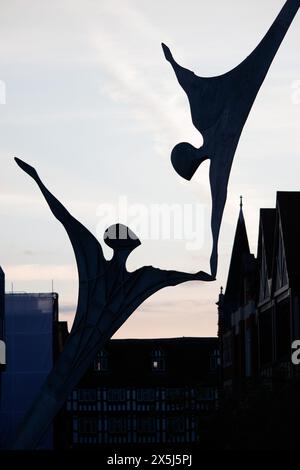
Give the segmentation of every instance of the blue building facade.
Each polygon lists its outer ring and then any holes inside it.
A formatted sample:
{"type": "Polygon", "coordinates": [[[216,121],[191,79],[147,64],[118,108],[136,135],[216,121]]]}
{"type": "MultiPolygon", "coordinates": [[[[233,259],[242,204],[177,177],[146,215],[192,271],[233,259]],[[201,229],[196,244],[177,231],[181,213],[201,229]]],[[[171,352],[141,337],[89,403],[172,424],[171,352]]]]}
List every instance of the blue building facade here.
{"type": "MultiPolygon", "coordinates": [[[[19,293],[5,294],[4,338],[6,346],[6,365],[1,377],[0,414],[0,447],[5,449],[12,445],[19,425],[41,387],[53,365],[55,349],[54,338],[55,329],[58,321],[58,295],[54,293],[31,294],[19,293]]],[[[44,437],[40,444],[40,448],[47,449],[52,448],[53,433],[51,428],[44,437]]]]}

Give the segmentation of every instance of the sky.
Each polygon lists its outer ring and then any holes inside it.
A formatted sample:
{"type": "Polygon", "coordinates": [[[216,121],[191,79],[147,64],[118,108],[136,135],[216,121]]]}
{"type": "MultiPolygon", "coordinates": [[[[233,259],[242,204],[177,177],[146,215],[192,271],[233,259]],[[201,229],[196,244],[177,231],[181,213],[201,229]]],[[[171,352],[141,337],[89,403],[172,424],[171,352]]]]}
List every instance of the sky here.
{"type": "MultiPolygon", "coordinates": [[[[36,185],[13,161],[15,155],[35,166],[45,184],[80,221],[101,241],[104,230],[112,223],[121,222],[130,226],[143,242],[130,256],[126,267],[131,271],[145,265],[190,272],[208,271],[211,244],[210,225],[210,193],[208,181],[209,162],[205,162],[191,181],[182,180],[174,171],[170,162],[171,149],[182,140],[200,146],[203,138],[192,125],[187,99],[162,53],[161,41],[167,44],[180,64],[203,76],[212,76],[224,73],[242,61],[255,47],[269,27],[283,4],[283,0],[187,0],[183,2],[138,0],[66,0],[42,1],[0,0],[0,228],[1,232],[0,263],[6,274],[6,292],[51,292],[52,283],[60,298],[60,319],[72,324],[76,308],[78,287],[76,264],[71,246],[64,229],[52,215],[36,185]],[[161,221],[170,220],[170,231],[162,227],[161,221]]],[[[116,338],[135,337],[213,336],[217,333],[217,301],[221,284],[225,286],[239,206],[239,196],[243,195],[245,216],[251,250],[256,255],[259,213],[260,207],[274,207],[277,190],[300,190],[299,174],[300,122],[300,19],[299,12],[278,52],[253,107],[241,137],[232,169],[219,244],[219,267],[217,279],[214,283],[192,282],[160,291],[145,302],[116,333],[116,338]]],[[[106,258],[111,257],[111,250],[102,244],[106,258]]]]}

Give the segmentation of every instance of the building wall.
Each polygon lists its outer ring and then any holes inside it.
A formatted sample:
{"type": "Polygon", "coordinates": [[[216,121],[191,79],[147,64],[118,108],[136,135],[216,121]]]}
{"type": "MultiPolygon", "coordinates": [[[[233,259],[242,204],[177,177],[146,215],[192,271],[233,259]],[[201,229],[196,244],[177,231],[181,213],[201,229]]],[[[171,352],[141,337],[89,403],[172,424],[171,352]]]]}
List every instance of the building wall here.
{"type": "Polygon", "coordinates": [[[72,413],[72,446],[77,446],[90,444],[155,443],[193,443],[199,441],[203,427],[202,418],[204,414],[209,413],[215,410],[217,394],[216,387],[162,387],[156,387],[146,388],[132,387],[130,388],[111,388],[81,389],[74,391],[67,403],[67,410],[72,413]]]}
{"type": "MultiPolygon", "coordinates": [[[[53,331],[54,325],[57,320],[57,310],[58,298],[57,294],[5,294],[5,338],[7,354],[7,363],[6,368],[2,375],[1,386],[0,419],[0,441],[2,449],[12,445],[19,424],[35,397],[52,367],[53,363],[53,331]]],[[[52,430],[51,428],[39,446],[43,448],[52,448],[52,430]]]]}
{"type": "Polygon", "coordinates": [[[221,388],[226,389],[225,396],[233,396],[238,399],[243,399],[243,393],[254,385],[266,385],[269,390],[276,390],[300,374],[299,366],[291,364],[292,341],[300,337],[299,292],[300,288],[299,263],[295,261],[300,257],[299,238],[295,233],[294,214],[300,203],[300,193],[286,193],[284,197],[288,203],[280,209],[282,197],[278,192],[276,209],[261,209],[257,260],[253,258],[255,269],[249,269],[249,260],[251,255],[247,252],[245,258],[245,247],[239,239],[236,233],[231,264],[235,268],[229,270],[227,285],[232,289],[228,292],[227,287],[224,295],[222,290],[218,300],[219,320],[219,330],[222,370],[221,388]],[[291,199],[297,197],[297,205],[291,210],[291,199]],[[251,286],[247,294],[240,286],[251,286]],[[232,282],[237,279],[241,279],[240,283],[232,282]],[[284,224],[281,223],[284,216],[284,224]]]}
{"type": "Polygon", "coordinates": [[[215,411],[217,404],[217,379],[219,355],[216,338],[204,339],[205,347],[199,348],[202,338],[193,338],[189,344],[189,338],[181,339],[163,340],[111,340],[107,351],[100,351],[91,368],[78,386],[70,395],[65,407],[65,419],[68,423],[68,439],[63,446],[75,448],[103,445],[124,444],[159,444],[194,443],[199,442],[205,431],[205,418],[215,411]]]}

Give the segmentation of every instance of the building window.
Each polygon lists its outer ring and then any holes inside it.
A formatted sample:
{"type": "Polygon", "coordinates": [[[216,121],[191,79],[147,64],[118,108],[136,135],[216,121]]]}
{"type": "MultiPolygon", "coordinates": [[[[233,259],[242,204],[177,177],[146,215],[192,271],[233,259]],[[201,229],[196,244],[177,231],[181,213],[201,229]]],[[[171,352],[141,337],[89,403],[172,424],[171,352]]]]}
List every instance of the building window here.
{"type": "Polygon", "coordinates": [[[212,353],[210,355],[210,371],[214,372],[218,368],[219,362],[219,353],[218,349],[214,349],[212,353]]]}
{"type": "Polygon", "coordinates": [[[252,336],[251,331],[248,327],[245,332],[245,373],[246,377],[251,377],[252,373],[252,336]]]}
{"type": "Polygon", "coordinates": [[[94,370],[98,372],[108,371],[108,356],[106,352],[104,351],[100,351],[97,355],[94,361],[94,370]]]}
{"type": "Polygon", "coordinates": [[[167,401],[174,402],[181,402],[185,400],[185,389],[183,388],[168,388],[167,390],[166,388],[166,393],[165,397],[167,401]]]}
{"type": "Polygon", "coordinates": [[[110,419],[109,417],[107,424],[108,428],[108,432],[111,434],[126,434],[128,430],[127,423],[127,419],[123,417],[111,417],[110,419]]]}
{"type": "Polygon", "coordinates": [[[115,388],[117,389],[109,389],[107,392],[107,400],[111,402],[118,402],[122,401],[122,402],[126,400],[126,393],[125,389],[115,388]]]}
{"type": "Polygon", "coordinates": [[[143,402],[148,401],[154,401],[155,399],[155,389],[138,389],[137,392],[137,401],[143,402]]]}
{"type": "Polygon", "coordinates": [[[167,431],[171,434],[184,433],[186,430],[186,421],[184,416],[178,416],[176,417],[172,417],[167,419],[167,431]]]}
{"type": "Polygon", "coordinates": [[[260,365],[262,366],[267,364],[271,362],[273,358],[273,340],[272,329],[273,325],[272,318],[272,309],[267,310],[259,313],[259,343],[260,365]]]}
{"type": "Polygon", "coordinates": [[[162,349],[157,349],[152,352],[152,370],[155,371],[164,371],[165,369],[165,360],[164,353],[160,350],[162,349]]]}
{"type": "Polygon", "coordinates": [[[137,419],[137,432],[143,434],[152,434],[156,432],[156,421],[154,417],[141,417],[137,419]]]}
{"type": "Polygon", "coordinates": [[[98,422],[96,417],[83,417],[79,419],[79,432],[82,434],[96,434],[98,430],[98,422]]]}
{"type": "Polygon", "coordinates": [[[96,389],[79,389],[78,392],[78,401],[83,402],[92,402],[96,401],[97,397],[97,393],[96,389]]]}
{"type": "Polygon", "coordinates": [[[291,330],[290,307],[290,302],[289,297],[280,302],[276,306],[276,358],[279,360],[289,356],[291,348],[291,330]]]}
{"type": "Polygon", "coordinates": [[[199,388],[195,389],[195,399],[198,401],[204,401],[213,400],[215,397],[215,389],[210,387],[202,387],[204,388],[199,388]]]}
{"type": "Polygon", "coordinates": [[[232,337],[230,333],[223,337],[223,366],[226,367],[230,366],[232,363],[232,337]]]}

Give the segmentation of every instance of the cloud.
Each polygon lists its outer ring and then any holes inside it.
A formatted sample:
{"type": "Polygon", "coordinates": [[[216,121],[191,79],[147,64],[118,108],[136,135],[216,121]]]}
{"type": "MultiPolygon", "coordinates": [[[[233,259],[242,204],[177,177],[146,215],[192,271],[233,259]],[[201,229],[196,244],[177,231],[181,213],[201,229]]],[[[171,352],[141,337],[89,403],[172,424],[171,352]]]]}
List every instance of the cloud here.
{"type": "Polygon", "coordinates": [[[120,104],[126,104],[128,112],[134,122],[134,132],[149,132],[153,135],[154,149],[158,154],[166,155],[169,150],[168,140],[177,142],[180,137],[185,135],[192,141],[197,141],[200,146],[202,138],[193,127],[189,114],[187,99],[182,92],[179,100],[180,92],[175,78],[170,84],[168,72],[163,76],[158,69],[158,53],[161,60],[159,68],[169,70],[169,65],[165,60],[160,45],[162,34],[146,17],[131,4],[126,3],[126,8],[114,8],[106,12],[108,16],[106,30],[104,25],[98,32],[91,35],[91,42],[98,55],[98,60],[101,65],[106,76],[101,92],[110,96],[111,100],[120,104]],[[132,50],[128,50],[128,43],[121,40],[124,34],[128,34],[132,50]],[[157,76],[149,72],[150,65],[159,72],[157,76]],[[139,37],[140,47],[136,41],[130,41],[130,36],[139,37]],[[157,48],[147,47],[148,44],[155,44],[157,48]],[[144,47],[150,55],[145,56],[144,47]],[[117,28],[120,23],[121,29],[117,28]],[[115,27],[111,28],[112,23],[115,27]]]}
{"type": "Polygon", "coordinates": [[[64,305],[60,306],[59,309],[59,314],[62,315],[63,315],[68,318],[68,321],[73,321],[73,318],[76,311],[76,305],[72,303],[73,304],[68,304],[64,303],[64,305]],[[70,320],[70,315],[72,315],[72,317],[70,320]]]}
{"type": "Polygon", "coordinates": [[[169,301],[149,301],[144,303],[139,309],[142,312],[146,314],[150,313],[151,315],[153,314],[174,316],[179,314],[181,316],[188,312],[190,313],[195,310],[199,309],[200,313],[203,311],[203,307],[211,306],[210,299],[185,299],[173,301],[172,297],[169,301]]]}
{"type": "Polygon", "coordinates": [[[18,192],[1,192],[0,195],[0,204],[7,205],[7,204],[11,205],[15,205],[19,207],[20,205],[29,204],[37,205],[41,205],[40,198],[36,197],[31,197],[27,195],[16,193],[18,192]]]}
{"type": "Polygon", "coordinates": [[[4,267],[6,275],[6,279],[13,281],[45,281],[53,279],[57,281],[77,281],[77,275],[76,268],[72,265],[56,265],[25,264],[21,265],[8,265],[4,267]]]}

